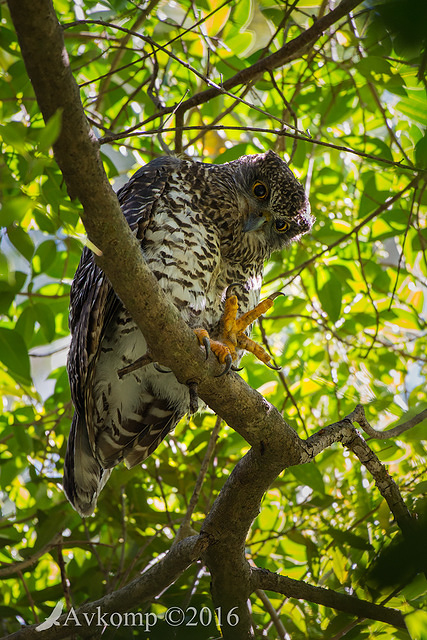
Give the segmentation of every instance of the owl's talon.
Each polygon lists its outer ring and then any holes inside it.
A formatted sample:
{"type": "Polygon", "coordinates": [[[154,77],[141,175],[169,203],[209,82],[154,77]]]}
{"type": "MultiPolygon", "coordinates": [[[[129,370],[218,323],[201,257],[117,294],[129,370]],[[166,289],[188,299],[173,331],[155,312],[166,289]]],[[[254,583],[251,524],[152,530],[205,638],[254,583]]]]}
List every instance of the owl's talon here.
{"type": "Polygon", "coordinates": [[[153,363],[153,365],[156,370],[157,371],[161,373],[171,373],[171,370],[164,369],[156,362],[157,363],[153,363]]]}
{"type": "Polygon", "coordinates": [[[225,358],[224,364],[225,364],[224,370],[219,374],[214,377],[218,377],[217,378],[221,377],[225,375],[231,370],[232,366],[232,362],[233,362],[231,354],[228,354],[225,358]]]}
{"type": "Polygon", "coordinates": [[[275,371],[279,371],[282,370],[282,367],[279,366],[277,367],[273,365],[268,363],[268,362],[263,363],[269,368],[275,371]]]}
{"type": "Polygon", "coordinates": [[[241,369],[233,366],[233,362],[239,360],[239,351],[248,351],[252,353],[272,370],[280,371],[282,367],[276,367],[269,364],[271,357],[263,348],[252,340],[245,334],[245,330],[258,318],[273,306],[275,299],[284,292],[276,292],[256,305],[257,306],[238,317],[238,300],[236,295],[231,293],[232,287],[243,286],[238,283],[232,283],[227,288],[225,292],[226,297],[222,316],[219,325],[219,339],[213,341],[206,330],[199,328],[194,330],[200,345],[204,347],[207,358],[211,350],[225,369],[216,377],[220,377],[226,374],[231,370],[240,371],[241,369]]]}
{"type": "Polygon", "coordinates": [[[274,301],[278,296],[282,295],[286,297],[286,294],[284,292],[278,291],[276,292],[275,292],[269,296],[268,297],[269,300],[274,301]]]}
{"type": "Polygon", "coordinates": [[[203,339],[203,345],[205,349],[206,356],[206,360],[208,359],[211,349],[210,345],[210,341],[208,337],[205,336],[203,339]]]}
{"type": "Polygon", "coordinates": [[[234,282],[229,285],[228,286],[225,293],[225,297],[226,299],[230,298],[231,295],[233,295],[232,290],[233,287],[237,286],[243,288],[243,286],[242,284],[238,282],[234,282]]]}
{"type": "Polygon", "coordinates": [[[204,347],[205,352],[206,356],[206,360],[208,359],[211,349],[210,340],[208,332],[204,329],[200,328],[198,328],[193,330],[199,342],[200,346],[204,347]]]}
{"type": "Polygon", "coordinates": [[[237,372],[241,371],[245,368],[243,367],[238,367],[232,366],[231,369],[232,371],[237,372]]]}

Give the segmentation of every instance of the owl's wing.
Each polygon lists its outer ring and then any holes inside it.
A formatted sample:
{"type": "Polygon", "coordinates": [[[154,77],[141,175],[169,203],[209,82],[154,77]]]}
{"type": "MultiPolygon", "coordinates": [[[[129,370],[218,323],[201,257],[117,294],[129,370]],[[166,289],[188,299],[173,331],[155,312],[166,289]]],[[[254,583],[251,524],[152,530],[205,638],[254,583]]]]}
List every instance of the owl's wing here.
{"type": "MultiPolygon", "coordinates": [[[[99,349],[109,322],[121,305],[107,278],[95,262],[91,251],[85,247],[73,281],[70,294],[70,308],[69,325],[72,336],[68,360],[68,370],[73,404],[82,418],[85,414],[85,403],[87,387],[91,383],[91,379],[99,354],[99,349]]],[[[168,176],[180,163],[179,159],[171,157],[162,157],[152,161],[137,171],[117,193],[121,207],[130,227],[140,241],[143,241],[145,231],[152,217],[154,205],[164,191],[168,176]]],[[[89,437],[92,444],[93,434],[89,433],[89,437]]]]}
{"type": "MultiPolygon", "coordinates": [[[[93,379],[102,341],[111,320],[122,304],[114,292],[107,278],[96,264],[91,251],[85,248],[73,281],[70,294],[70,310],[69,323],[71,334],[71,342],[67,365],[72,398],[75,409],[65,456],[63,486],[67,497],[81,515],[88,516],[94,511],[98,495],[110,475],[111,469],[104,470],[94,456],[95,436],[92,420],[87,418],[91,410],[93,379]]],[[[124,214],[131,228],[142,243],[145,231],[153,215],[155,204],[165,189],[169,175],[181,161],[174,158],[158,158],[136,172],[129,181],[117,194],[124,214]]]]}

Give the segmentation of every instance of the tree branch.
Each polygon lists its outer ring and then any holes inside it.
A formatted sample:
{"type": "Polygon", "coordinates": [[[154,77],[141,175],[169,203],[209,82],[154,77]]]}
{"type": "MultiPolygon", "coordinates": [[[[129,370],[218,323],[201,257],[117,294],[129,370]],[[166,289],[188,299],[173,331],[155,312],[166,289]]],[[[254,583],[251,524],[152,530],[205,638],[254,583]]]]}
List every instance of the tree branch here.
{"type": "MultiPolygon", "coordinates": [[[[207,102],[222,93],[226,93],[236,86],[244,85],[258,77],[263,73],[277,68],[284,65],[303,53],[309,47],[331,26],[350,12],[364,0],[343,0],[335,9],[316,21],[311,27],[295,38],[288,42],[277,51],[269,56],[260,59],[252,65],[243,69],[228,79],[219,86],[211,87],[192,96],[181,104],[180,111],[185,112],[207,102]]],[[[124,133],[128,135],[141,126],[172,112],[175,107],[167,107],[149,117],[144,122],[133,126],[124,133]]],[[[114,141],[114,135],[103,138],[101,142],[114,141]]]]}
{"type": "Polygon", "coordinates": [[[252,580],[254,589],[270,590],[288,597],[312,602],[356,616],[381,621],[399,628],[406,628],[405,622],[401,612],[365,601],[351,595],[340,593],[324,588],[310,585],[304,582],[271,572],[265,569],[252,568],[252,580]]]}
{"type": "Polygon", "coordinates": [[[388,505],[404,535],[412,536],[416,524],[405,504],[396,484],[385,468],[363,438],[357,432],[352,423],[354,412],[341,421],[331,424],[312,435],[303,444],[303,448],[307,451],[301,460],[302,463],[311,461],[323,450],[335,443],[340,442],[354,453],[371,474],[374,479],[378,489],[388,505]]]}
{"type": "Polygon", "coordinates": [[[207,537],[197,535],[185,539],[174,545],[164,557],[141,575],[124,587],[105,596],[95,601],[84,605],[75,610],[74,615],[67,620],[69,614],[63,614],[56,620],[59,624],[43,630],[43,636],[36,629],[36,625],[27,626],[16,632],[5,637],[5,640],[28,640],[39,639],[48,640],[69,637],[73,629],[77,630],[80,637],[92,637],[95,629],[86,622],[93,616],[102,615],[125,612],[142,604],[160,593],[176,580],[205,550],[209,542],[207,537]],[[75,623],[76,619],[80,624],[75,623]]]}
{"type": "MultiPolygon", "coordinates": [[[[139,130],[140,124],[136,125],[132,130],[132,136],[153,136],[161,134],[173,133],[177,134],[186,131],[197,131],[201,132],[188,143],[193,144],[208,131],[237,131],[267,133],[284,138],[288,137],[298,142],[298,140],[312,144],[329,148],[370,160],[376,163],[383,164],[401,169],[405,169],[425,175],[427,170],[415,165],[405,164],[400,161],[391,160],[374,154],[366,153],[350,147],[336,144],[315,138],[307,134],[292,133],[283,129],[277,129],[265,127],[226,125],[220,125],[214,122],[204,125],[179,125],[172,127],[161,127],[153,129],[139,130]]],[[[129,137],[129,131],[104,136],[98,140],[101,145],[121,140],[129,137]]],[[[236,97],[235,102],[231,107],[227,108],[226,112],[231,112],[235,105],[239,103],[239,99],[236,97]]],[[[97,123],[98,128],[103,128],[97,123]]],[[[296,130],[296,126],[291,128],[296,130]]]]}
{"type": "Polygon", "coordinates": [[[385,431],[379,431],[373,428],[369,423],[367,419],[362,405],[357,405],[352,413],[348,417],[353,422],[357,422],[366,434],[375,439],[386,439],[395,438],[420,423],[427,419],[427,408],[403,423],[385,431]]]}
{"type": "Polygon", "coordinates": [[[26,571],[34,566],[38,559],[55,547],[62,539],[62,533],[57,533],[49,542],[44,545],[37,551],[29,557],[22,561],[7,564],[2,562],[2,566],[0,568],[0,579],[4,579],[17,573],[26,571]]]}

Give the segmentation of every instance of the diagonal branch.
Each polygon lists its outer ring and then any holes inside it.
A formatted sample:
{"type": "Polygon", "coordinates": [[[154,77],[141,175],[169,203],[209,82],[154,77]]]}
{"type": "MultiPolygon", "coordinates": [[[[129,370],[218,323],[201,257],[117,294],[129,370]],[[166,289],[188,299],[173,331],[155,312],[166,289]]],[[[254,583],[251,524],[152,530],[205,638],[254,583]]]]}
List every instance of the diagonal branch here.
{"type": "Polygon", "coordinates": [[[347,613],[351,615],[385,622],[399,628],[406,628],[403,616],[399,611],[365,601],[351,595],[340,593],[321,587],[310,585],[304,582],[271,572],[265,569],[253,568],[252,573],[253,588],[273,591],[284,595],[288,597],[312,602],[347,613]]]}
{"type": "Polygon", "coordinates": [[[199,396],[251,444],[258,444],[266,438],[260,434],[259,424],[266,424],[267,441],[273,446],[275,442],[283,443],[276,450],[276,455],[283,460],[298,460],[298,436],[284,421],[276,409],[234,373],[217,379],[213,374],[218,372],[218,363],[213,355],[207,363],[192,330],[186,325],[177,309],[166,296],[142,258],[139,243],[132,234],[121,211],[117,198],[106,177],[99,154],[99,146],[87,123],[76,84],[71,72],[63,40],[62,32],[50,0],[40,0],[35,10],[32,0],[9,0],[9,6],[29,76],[32,82],[43,117],[47,121],[58,109],[62,109],[62,130],[54,147],[55,157],[64,176],[69,193],[78,198],[84,207],[81,216],[90,241],[100,250],[96,260],[109,279],[116,293],[124,303],[137,324],[142,327],[154,359],[171,368],[180,382],[197,381],[199,396]]]}
{"type": "Polygon", "coordinates": [[[395,438],[427,419],[427,409],[425,409],[405,422],[391,429],[384,431],[378,431],[371,426],[366,418],[363,407],[361,405],[357,405],[349,417],[353,422],[357,422],[367,435],[376,439],[386,439],[395,438]]]}
{"type": "MultiPolygon", "coordinates": [[[[36,630],[36,625],[27,626],[12,634],[6,636],[7,640],[30,640],[43,638],[45,640],[68,638],[73,629],[77,630],[80,637],[93,637],[94,629],[87,621],[97,620],[99,615],[108,626],[108,614],[125,612],[140,605],[160,593],[176,580],[200,555],[207,548],[209,538],[196,535],[185,539],[174,545],[164,557],[127,585],[91,603],[85,604],[74,610],[72,615],[64,614],[57,619],[58,624],[43,630],[43,634],[36,630]]],[[[93,622],[94,627],[97,623],[93,622]]]]}
{"type": "MultiPolygon", "coordinates": [[[[218,86],[213,86],[192,96],[187,100],[183,102],[180,108],[183,113],[195,107],[205,103],[222,93],[228,92],[235,87],[249,83],[267,71],[270,71],[286,64],[302,54],[330,27],[360,4],[364,0],[343,0],[340,4],[332,11],[314,22],[312,26],[301,34],[287,43],[277,51],[269,56],[260,59],[252,65],[241,70],[218,86]]],[[[124,133],[128,135],[133,131],[141,126],[172,112],[175,107],[165,107],[165,108],[129,129],[124,133]]],[[[114,140],[114,136],[104,137],[103,142],[114,140]]],[[[119,137],[124,137],[122,132],[119,137]]]]}
{"type": "Polygon", "coordinates": [[[353,452],[368,470],[374,479],[378,489],[388,505],[404,535],[412,535],[416,524],[405,504],[396,483],[388,473],[384,466],[366,442],[359,434],[351,422],[358,421],[360,410],[355,410],[352,414],[337,422],[325,427],[308,438],[302,445],[306,452],[301,459],[301,463],[310,462],[322,451],[338,441],[353,452]]]}
{"type": "Polygon", "coordinates": [[[29,557],[22,561],[10,563],[1,563],[0,572],[0,578],[3,579],[20,572],[26,571],[34,566],[38,559],[47,553],[62,541],[62,534],[58,532],[49,542],[44,545],[29,557]]]}

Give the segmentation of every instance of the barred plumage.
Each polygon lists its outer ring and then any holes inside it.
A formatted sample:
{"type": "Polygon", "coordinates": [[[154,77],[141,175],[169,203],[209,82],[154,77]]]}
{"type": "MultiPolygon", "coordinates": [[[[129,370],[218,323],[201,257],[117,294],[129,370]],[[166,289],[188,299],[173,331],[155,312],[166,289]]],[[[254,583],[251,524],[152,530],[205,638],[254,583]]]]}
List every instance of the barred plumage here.
{"type": "MultiPolygon", "coordinates": [[[[287,166],[274,152],[263,154],[243,157],[230,163],[215,165],[170,157],[156,159],[137,171],[118,194],[124,215],[140,241],[144,257],[164,290],[171,298],[190,327],[206,329],[212,338],[217,339],[226,290],[233,282],[241,285],[236,291],[242,313],[258,303],[264,263],[270,255],[309,230],[313,222],[304,190],[287,166]]],[[[67,367],[75,410],[65,459],[64,490],[69,500],[82,516],[93,513],[97,498],[113,467],[122,460],[130,467],[142,462],[189,410],[189,389],[178,382],[173,374],[159,372],[152,363],[119,377],[118,372],[145,354],[147,350],[145,339],[97,266],[90,251],[85,248],[71,288],[70,323],[72,338],[67,367]]]]}

